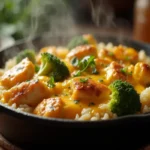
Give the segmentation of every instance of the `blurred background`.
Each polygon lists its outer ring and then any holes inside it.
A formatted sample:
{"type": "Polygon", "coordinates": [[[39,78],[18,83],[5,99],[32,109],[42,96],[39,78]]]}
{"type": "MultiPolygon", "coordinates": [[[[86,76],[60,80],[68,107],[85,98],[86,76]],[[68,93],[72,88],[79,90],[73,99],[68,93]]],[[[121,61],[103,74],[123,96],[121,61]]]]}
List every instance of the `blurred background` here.
{"type": "Polygon", "coordinates": [[[105,33],[118,34],[118,36],[126,36],[134,38],[134,39],[149,43],[150,41],[150,5],[150,0],[127,0],[123,1],[119,0],[42,0],[0,0],[0,49],[2,49],[10,46],[17,41],[28,38],[33,38],[40,35],[44,33],[48,33],[52,35],[56,35],[60,34],[65,35],[76,32],[91,33],[105,33]]]}

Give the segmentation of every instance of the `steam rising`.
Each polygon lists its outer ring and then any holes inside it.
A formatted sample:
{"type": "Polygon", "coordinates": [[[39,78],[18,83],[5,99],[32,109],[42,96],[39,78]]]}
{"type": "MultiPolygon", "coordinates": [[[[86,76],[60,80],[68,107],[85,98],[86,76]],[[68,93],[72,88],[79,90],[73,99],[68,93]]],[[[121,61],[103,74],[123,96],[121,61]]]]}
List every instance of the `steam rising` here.
{"type": "Polygon", "coordinates": [[[93,2],[93,0],[90,0],[91,10],[93,22],[94,22],[96,26],[107,27],[114,27],[114,12],[112,8],[108,3],[107,0],[104,0],[96,1],[96,3],[93,2]]]}
{"type": "MultiPolygon", "coordinates": [[[[54,44],[55,46],[55,42],[52,42],[53,38],[48,38],[49,37],[55,37],[60,36],[64,37],[80,34],[81,30],[83,34],[84,31],[93,34],[93,30],[81,28],[80,30],[76,25],[77,25],[72,14],[72,10],[69,5],[65,2],[68,2],[72,0],[27,0],[32,3],[31,4],[31,9],[30,7],[31,12],[29,12],[31,15],[30,20],[27,25],[28,25],[27,28],[24,28],[24,37],[27,41],[24,47],[25,48],[31,48],[36,49],[32,41],[36,36],[39,36],[44,35],[45,39],[44,37],[44,42],[48,44],[54,44]]],[[[107,2],[107,0],[97,0],[98,3],[93,3],[96,1],[92,0],[86,0],[89,1],[89,5],[91,6],[91,14],[92,20],[96,27],[97,27],[101,30],[96,30],[97,34],[101,34],[102,28],[106,29],[108,31],[106,28],[112,28],[117,29],[118,34],[115,31],[114,35],[122,41],[122,37],[124,36],[126,31],[122,30],[123,29],[119,27],[128,27],[129,25],[128,21],[124,20],[116,20],[113,9],[112,8],[107,2]]],[[[5,62],[5,58],[10,58],[18,52],[24,48],[23,47],[19,48],[21,49],[15,47],[14,53],[10,53],[9,51],[5,51],[3,59],[4,59],[3,62],[5,62]]],[[[60,39],[63,40],[64,38],[60,39]]],[[[11,50],[13,51],[12,47],[11,50]]]]}
{"type": "Polygon", "coordinates": [[[73,32],[75,28],[75,24],[73,18],[72,18],[70,10],[67,4],[62,0],[42,0],[44,1],[38,0],[32,0],[33,2],[32,7],[35,9],[32,9],[31,16],[31,26],[29,27],[30,31],[30,33],[28,37],[31,38],[35,36],[35,35],[39,35],[43,33],[46,33],[52,36],[63,35],[67,35],[73,32]]]}
{"type": "MultiPolygon", "coordinates": [[[[63,37],[72,35],[79,34],[82,29],[78,30],[77,26],[76,28],[76,23],[73,16],[72,15],[72,10],[69,6],[67,2],[69,2],[69,0],[32,0],[32,8],[30,22],[30,26],[29,26],[25,35],[29,41],[35,37],[35,36],[39,36],[45,34],[48,36],[56,37],[59,36],[63,36],[63,37]]],[[[113,9],[110,5],[107,0],[99,0],[95,1],[91,0],[86,0],[88,1],[91,8],[91,14],[92,20],[96,27],[100,27],[100,29],[105,28],[103,29],[110,28],[117,29],[118,35],[121,39],[124,35],[125,30],[122,30],[122,27],[129,26],[129,23],[125,20],[115,20],[114,10],[113,9]],[[120,27],[121,24],[121,29],[120,27]]],[[[92,30],[87,32],[92,33],[92,30]]],[[[30,47],[32,43],[29,42],[30,47]]],[[[84,33],[84,28],[83,31],[84,33]]]]}

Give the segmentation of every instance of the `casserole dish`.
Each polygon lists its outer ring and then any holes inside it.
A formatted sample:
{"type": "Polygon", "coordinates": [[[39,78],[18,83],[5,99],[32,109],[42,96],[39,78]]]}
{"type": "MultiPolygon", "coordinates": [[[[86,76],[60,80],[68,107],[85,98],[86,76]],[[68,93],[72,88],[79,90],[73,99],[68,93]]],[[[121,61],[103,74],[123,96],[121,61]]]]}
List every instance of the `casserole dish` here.
{"type": "MultiPolygon", "coordinates": [[[[145,137],[148,132],[150,124],[150,114],[128,115],[121,117],[109,120],[89,121],[78,121],[66,119],[45,118],[22,112],[15,111],[3,104],[0,104],[0,133],[11,142],[20,147],[25,149],[32,149],[36,147],[40,149],[44,149],[44,146],[50,146],[53,144],[57,145],[58,144],[65,145],[70,144],[77,145],[82,144],[86,146],[100,144],[101,146],[105,146],[105,150],[108,147],[114,148],[118,148],[118,145],[123,144],[125,149],[129,148],[138,148],[148,143],[149,143],[149,139],[145,138],[145,137]]],[[[42,35],[44,36],[38,37],[31,41],[22,41],[11,47],[3,50],[0,53],[0,67],[3,67],[6,61],[14,56],[19,52],[24,49],[29,48],[33,48],[38,51],[38,50],[46,45],[65,45],[68,41],[69,37],[51,37],[46,35],[42,35]]],[[[119,38],[109,35],[95,35],[96,41],[101,41],[106,43],[111,42],[114,44],[121,44],[133,47],[138,50],[143,49],[150,56],[150,46],[144,43],[139,42],[126,38],[119,38]]]]}

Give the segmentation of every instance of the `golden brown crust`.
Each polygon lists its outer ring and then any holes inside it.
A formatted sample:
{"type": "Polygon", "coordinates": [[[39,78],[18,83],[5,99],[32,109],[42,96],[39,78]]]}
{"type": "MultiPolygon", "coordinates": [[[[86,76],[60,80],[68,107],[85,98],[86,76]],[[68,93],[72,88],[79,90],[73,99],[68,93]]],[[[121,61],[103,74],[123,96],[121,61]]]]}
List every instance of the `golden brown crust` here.
{"type": "Polygon", "coordinates": [[[33,77],[35,72],[35,68],[32,62],[28,60],[30,59],[26,58],[24,59],[18,64],[9,70],[4,73],[1,78],[1,85],[7,88],[10,88],[21,82],[29,80],[33,77]]]}
{"type": "Polygon", "coordinates": [[[45,99],[40,103],[38,105],[35,109],[34,112],[34,114],[41,115],[39,116],[51,117],[60,118],[62,115],[63,103],[61,99],[62,98],[56,97],[55,98],[51,98],[45,99]]]}
{"type": "Polygon", "coordinates": [[[70,60],[75,57],[78,57],[76,58],[80,59],[88,55],[92,55],[96,57],[97,57],[97,50],[95,46],[93,45],[81,45],[83,46],[78,46],[70,51],[67,55],[66,58],[70,60]]]}

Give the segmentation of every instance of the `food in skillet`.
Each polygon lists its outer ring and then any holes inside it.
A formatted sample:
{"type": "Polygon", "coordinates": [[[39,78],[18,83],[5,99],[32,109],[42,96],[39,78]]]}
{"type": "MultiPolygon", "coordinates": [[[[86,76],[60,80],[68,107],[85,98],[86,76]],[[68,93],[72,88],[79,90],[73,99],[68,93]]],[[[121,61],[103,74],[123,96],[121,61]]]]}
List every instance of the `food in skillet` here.
{"type": "Polygon", "coordinates": [[[5,67],[1,69],[0,78],[0,102],[20,111],[20,110],[44,117],[58,118],[80,120],[104,120],[134,114],[141,114],[150,111],[150,60],[143,50],[138,51],[132,47],[128,47],[125,45],[114,45],[111,43],[105,43],[99,42],[90,34],[84,34],[84,35],[73,37],[66,46],[57,46],[52,45],[44,47],[37,52],[29,49],[24,50],[17,55],[6,62],[5,67]]]}

